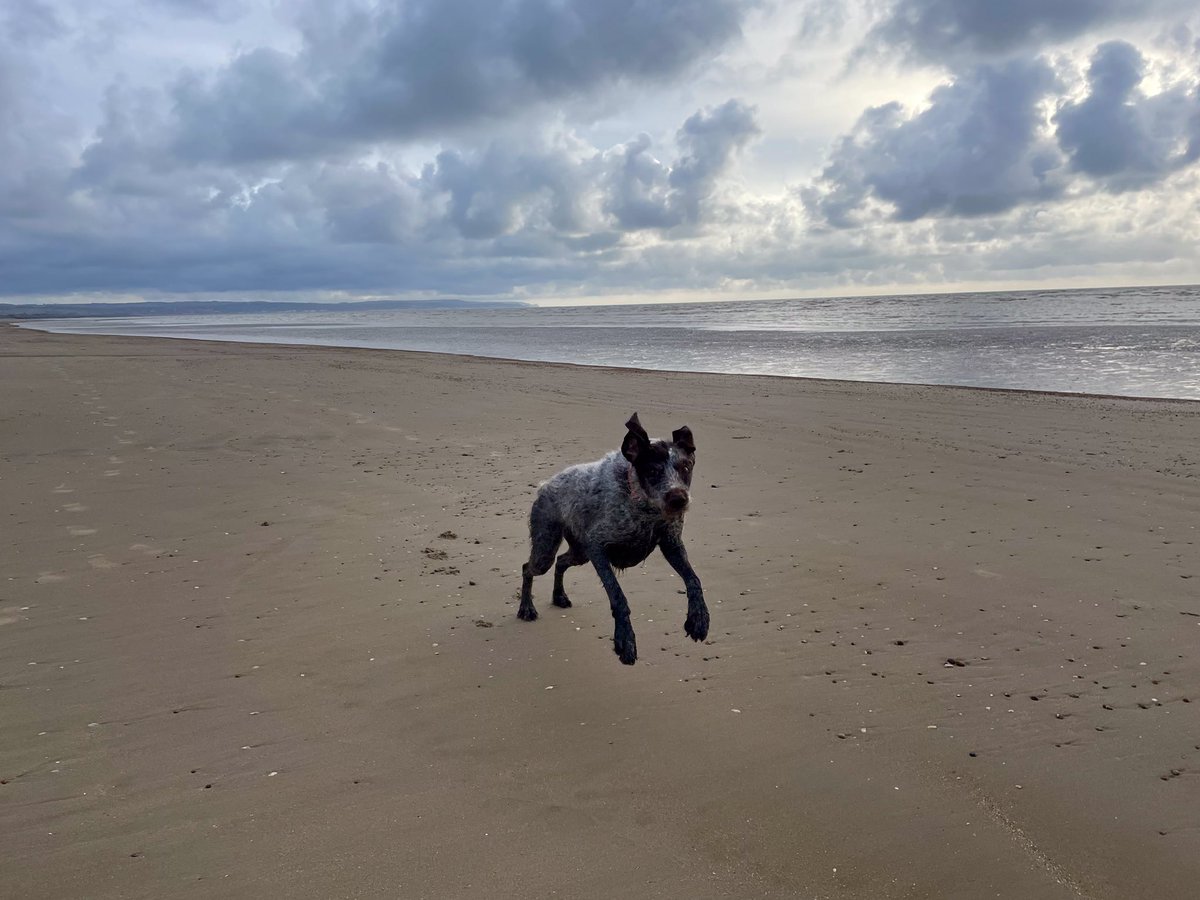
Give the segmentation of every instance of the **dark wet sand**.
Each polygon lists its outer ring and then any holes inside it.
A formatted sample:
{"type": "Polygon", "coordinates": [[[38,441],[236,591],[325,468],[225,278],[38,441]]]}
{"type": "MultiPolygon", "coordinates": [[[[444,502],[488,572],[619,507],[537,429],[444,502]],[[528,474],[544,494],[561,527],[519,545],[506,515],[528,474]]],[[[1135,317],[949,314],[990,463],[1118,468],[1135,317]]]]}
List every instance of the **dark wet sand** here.
{"type": "Polygon", "coordinates": [[[5,844],[0,897],[448,897],[1193,898],[1200,882],[1200,404],[1063,397],[957,389],[601,370],[388,352],[49,335],[0,327],[0,827],[5,844]],[[688,545],[714,614],[709,645],[684,639],[681,585],[660,557],[624,574],[642,659],[627,669],[611,654],[608,604],[593,573],[577,568],[567,578],[575,609],[550,607],[550,576],[534,585],[542,619],[527,625],[513,615],[532,487],[562,466],[615,448],[634,408],[654,434],[689,423],[700,450],[688,545]]]}

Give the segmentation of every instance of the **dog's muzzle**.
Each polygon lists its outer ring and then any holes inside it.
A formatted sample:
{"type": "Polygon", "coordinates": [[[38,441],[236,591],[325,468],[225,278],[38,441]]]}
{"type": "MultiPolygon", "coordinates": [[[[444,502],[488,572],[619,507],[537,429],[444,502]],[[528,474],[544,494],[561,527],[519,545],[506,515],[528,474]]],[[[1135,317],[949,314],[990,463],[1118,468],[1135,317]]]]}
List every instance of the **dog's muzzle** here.
{"type": "Polygon", "coordinates": [[[667,512],[676,514],[681,513],[687,508],[689,501],[689,494],[684,488],[674,488],[665,493],[663,500],[664,507],[667,512]]]}

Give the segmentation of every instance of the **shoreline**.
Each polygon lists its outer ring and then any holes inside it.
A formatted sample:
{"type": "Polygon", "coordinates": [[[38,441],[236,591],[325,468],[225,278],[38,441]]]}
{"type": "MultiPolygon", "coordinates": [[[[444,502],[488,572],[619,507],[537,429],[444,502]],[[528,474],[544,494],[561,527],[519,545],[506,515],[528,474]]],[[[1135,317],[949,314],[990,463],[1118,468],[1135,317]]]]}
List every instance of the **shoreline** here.
{"type": "Polygon", "coordinates": [[[28,897],[390,896],[753,897],[1186,900],[1200,878],[1200,616],[1198,552],[1200,410],[1193,404],[850,382],[673,373],[346,348],[133,338],[0,329],[0,487],[6,499],[0,536],[0,824],[8,843],[0,895],[28,897]],[[620,575],[638,637],[639,663],[625,668],[612,653],[610,606],[594,574],[582,567],[566,574],[572,609],[550,605],[551,574],[534,581],[537,623],[514,617],[535,484],[618,445],[632,410],[656,436],[688,423],[700,448],[685,539],[713,615],[708,643],[686,639],[680,581],[658,554],[620,575]]]}
{"type": "Polygon", "coordinates": [[[206,344],[247,345],[285,348],[295,350],[311,349],[411,354],[420,356],[458,358],[482,362],[487,361],[615,372],[625,371],[643,374],[663,374],[770,379],[846,385],[864,384],[891,387],[920,387],[1053,397],[1134,401],[1138,402],[1200,404],[1200,398],[1149,396],[952,384],[933,382],[907,382],[827,378],[814,376],[673,369],[659,369],[631,366],[620,366],[505,357],[480,356],[473,354],[381,347],[240,340],[162,335],[128,335],[75,332],[46,331],[26,322],[10,320],[8,324],[24,330],[79,337],[100,337],[191,342],[206,344]]]}

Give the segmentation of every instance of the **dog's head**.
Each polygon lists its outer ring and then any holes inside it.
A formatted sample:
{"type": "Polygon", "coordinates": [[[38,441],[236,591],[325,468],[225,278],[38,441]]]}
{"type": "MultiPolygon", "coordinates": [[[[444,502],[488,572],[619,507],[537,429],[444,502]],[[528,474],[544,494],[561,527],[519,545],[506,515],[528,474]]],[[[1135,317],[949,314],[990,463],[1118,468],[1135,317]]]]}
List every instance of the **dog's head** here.
{"type": "Polygon", "coordinates": [[[686,425],[674,431],[670,442],[659,439],[651,440],[635,412],[626,424],[627,432],[621,446],[621,452],[630,463],[638,484],[650,503],[660,508],[665,515],[671,517],[681,516],[687,509],[690,499],[689,491],[695,459],[695,446],[691,430],[686,425]]]}

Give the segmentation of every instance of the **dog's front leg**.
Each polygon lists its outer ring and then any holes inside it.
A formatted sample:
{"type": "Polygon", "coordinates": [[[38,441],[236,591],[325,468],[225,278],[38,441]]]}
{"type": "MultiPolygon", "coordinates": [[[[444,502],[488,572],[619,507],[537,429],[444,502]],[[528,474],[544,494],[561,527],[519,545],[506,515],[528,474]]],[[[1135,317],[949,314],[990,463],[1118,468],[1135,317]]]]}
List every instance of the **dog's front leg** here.
{"type": "Polygon", "coordinates": [[[614,620],[614,651],[625,665],[631,665],[636,662],[637,654],[635,635],[631,625],[629,606],[603,546],[594,545],[587,548],[587,554],[595,569],[609,597],[612,615],[614,620]]]}
{"type": "Polygon", "coordinates": [[[660,540],[660,547],[664,556],[672,567],[680,576],[684,583],[688,600],[688,610],[684,627],[686,633],[696,641],[706,640],[709,628],[709,614],[704,598],[701,583],[689,561],[681,536],[667,533],[660,540]]]}

